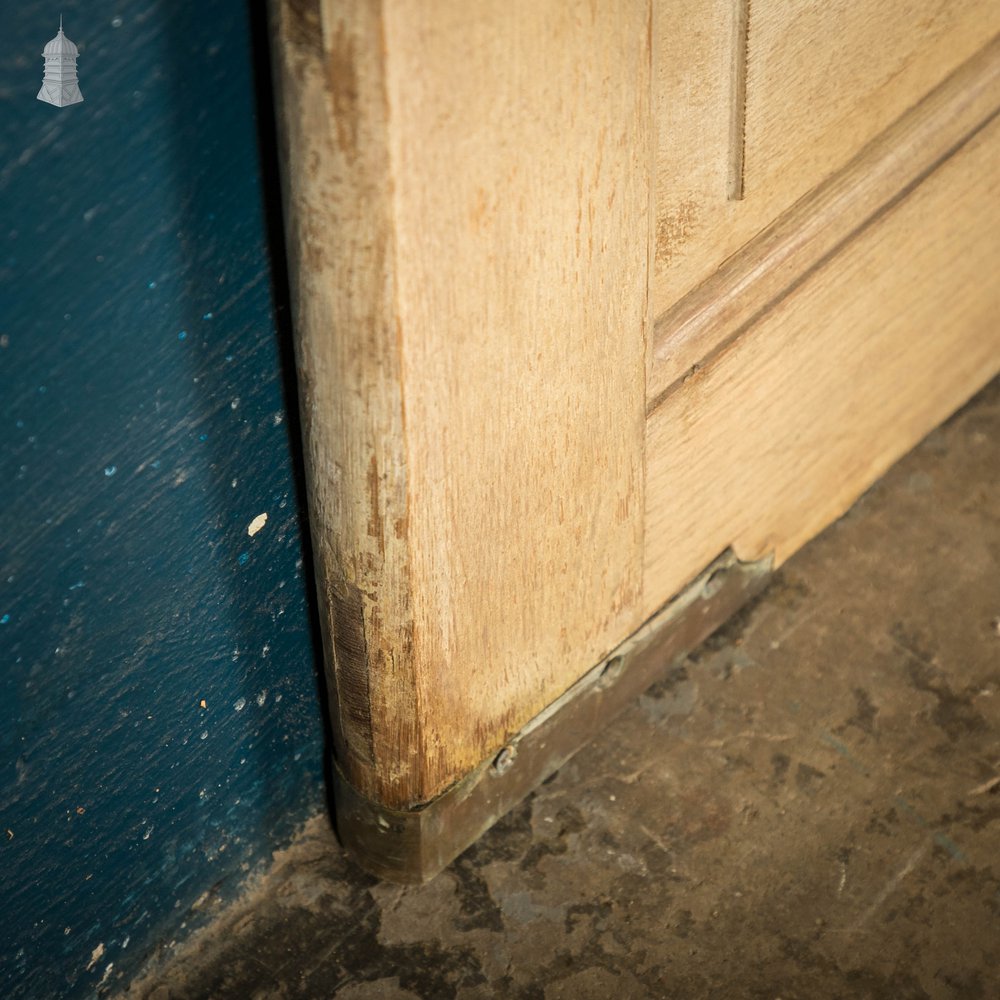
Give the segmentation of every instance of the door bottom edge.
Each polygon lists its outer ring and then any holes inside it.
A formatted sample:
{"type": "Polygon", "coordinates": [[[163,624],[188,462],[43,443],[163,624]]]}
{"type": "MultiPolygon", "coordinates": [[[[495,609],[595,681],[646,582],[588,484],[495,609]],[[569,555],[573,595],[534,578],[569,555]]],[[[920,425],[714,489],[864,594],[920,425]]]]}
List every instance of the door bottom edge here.
{"type": "Polygon", "coordinates": [[[340,842],[359,865],[373,875],[390,881],[411,884],[429,881],[552,774],[562,767],[623,709],[664,674],[670,664],[695,648],[752,598],[762,591],[773,573],[773,556],[745,563],[727,549],[692,582],[515,735],[501,749],[431,801],[421,806],[403,810],[387,807],[358,791],[332,762],[335,823],[340,842]]]}

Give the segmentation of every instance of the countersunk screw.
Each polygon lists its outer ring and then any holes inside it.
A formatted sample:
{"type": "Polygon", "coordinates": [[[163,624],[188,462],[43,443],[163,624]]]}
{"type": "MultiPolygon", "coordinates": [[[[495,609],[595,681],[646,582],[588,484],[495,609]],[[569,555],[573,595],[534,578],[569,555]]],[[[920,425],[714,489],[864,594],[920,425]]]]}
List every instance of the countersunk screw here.
{"type": "Polygon", "coordinates": [[[513,764],[516,756],[516,749],[512,746],[508,745],[501,749],[494,759],[492,766],[493,770],[496,775],[502,775],[508,771],[513,764]]]}

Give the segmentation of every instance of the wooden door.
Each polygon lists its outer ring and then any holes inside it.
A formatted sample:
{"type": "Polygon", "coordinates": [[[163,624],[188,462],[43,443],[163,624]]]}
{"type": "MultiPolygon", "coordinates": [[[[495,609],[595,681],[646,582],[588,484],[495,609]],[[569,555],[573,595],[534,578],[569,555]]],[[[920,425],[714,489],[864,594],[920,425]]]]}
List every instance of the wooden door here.
{"type": "Polygon", "coordinates": [[[898,2],[782,3],[777,0],[353,0],[272,0],[286,205],[313,534],[330,681],[340,831],[373,870],[399,878],[427,878],[561,761],[665,661],[717,625],[783,559],[842,512],[889,465],[1000,368],[998,311],[1000,91],[1000,7],[984,0],[898,2]]]}

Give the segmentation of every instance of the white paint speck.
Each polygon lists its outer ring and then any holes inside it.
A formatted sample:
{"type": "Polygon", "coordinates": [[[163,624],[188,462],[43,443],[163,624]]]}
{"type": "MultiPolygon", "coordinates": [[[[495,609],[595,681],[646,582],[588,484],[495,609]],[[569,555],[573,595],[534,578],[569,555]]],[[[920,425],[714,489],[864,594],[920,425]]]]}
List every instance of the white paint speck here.
{"type": "Polygon", "coordinates": [[[238,484],[238,481],[235,477],[231,482],[231,486],[232,488],[236,488],[238,484]]]}
{"type": "Polygon", "coordinates": [[[200,735],[200,739],[202,740],[206,740],[207,739],[209,734],[207,730],[203,730],[200,735]]]}
{"type": "Polygon", "coordinates": [[[241,697],[234,702],[233,708],[237,712],[241,712],[245,708],[246,704],[245,698],[241,697]]]}
{"type": "Polygon", "coordinates": [[[117,471],[117,467],[114,465],[109,465],[104,468],[104,476],[109,477],[114,476],[117,471]]]}
{"type": "Polygon", "coordinates": [[[259,707],[263,707],[265,704],[267,699],[268,693],[267,689],[263,689],[256,697],[256,702],[259,707]]]}
{"type": "Polygon", "coordinates": [[[262,530],[268,519],[268,515],[266,512],[255,516],[248,526],[247,531],[248,535],[252,537],[262,530]]]}
{"type": "Polygon", "coordinates": [[[120,28],[123,23],[123,19],[119,16],[115,16],[111,21],[111,26],[114,28],[120,28]]]}
{"type": "Polygon", "coordinates": [[[236,410],[240,404],[240,397],[236,397],[231,401],[230,406],[232,410],[236,410]]]}
{"type": "Polygon", "coordinates": [[[273,425],[276,427],[280,425],[283,421],[283,413],[279,411],[274,414],[273,419],[273,425]]]}

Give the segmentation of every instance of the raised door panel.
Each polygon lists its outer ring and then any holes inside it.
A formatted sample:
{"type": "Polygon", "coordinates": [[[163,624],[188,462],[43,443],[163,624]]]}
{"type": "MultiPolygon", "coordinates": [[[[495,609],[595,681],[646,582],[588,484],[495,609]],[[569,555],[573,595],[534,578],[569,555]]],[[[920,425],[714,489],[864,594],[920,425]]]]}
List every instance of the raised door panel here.
{"type": "Polygon", "coordinates": [[[883,471],[1000,370],[1000,286],[995,280],[1000,254],[1000,120],[995,115],[944,164],[808,276],[689,378],[675,384],[649,415],[647,429],[646,601],[649,614],[687,583],[720,552],[730,547],[744,560],[773,553],[778,564],[846,509],[883,471]]]}

